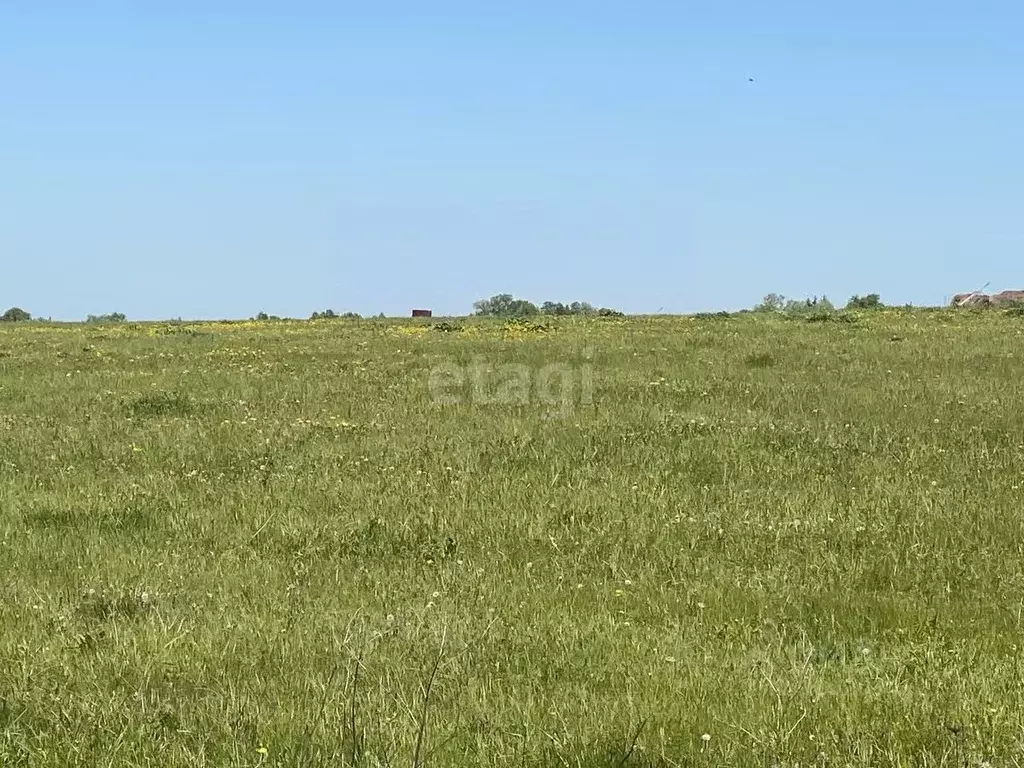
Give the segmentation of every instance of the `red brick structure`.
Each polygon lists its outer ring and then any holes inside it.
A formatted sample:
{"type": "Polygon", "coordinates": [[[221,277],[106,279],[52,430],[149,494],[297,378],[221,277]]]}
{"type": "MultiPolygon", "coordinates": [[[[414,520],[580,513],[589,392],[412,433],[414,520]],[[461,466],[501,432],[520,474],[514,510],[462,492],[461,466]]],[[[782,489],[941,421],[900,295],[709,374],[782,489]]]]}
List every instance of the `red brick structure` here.
{"type": "Polygon", "coordinates": [[[412,318],[423,317],[432,317],[432,310],[428,309],[412,309],[412,318]]]}

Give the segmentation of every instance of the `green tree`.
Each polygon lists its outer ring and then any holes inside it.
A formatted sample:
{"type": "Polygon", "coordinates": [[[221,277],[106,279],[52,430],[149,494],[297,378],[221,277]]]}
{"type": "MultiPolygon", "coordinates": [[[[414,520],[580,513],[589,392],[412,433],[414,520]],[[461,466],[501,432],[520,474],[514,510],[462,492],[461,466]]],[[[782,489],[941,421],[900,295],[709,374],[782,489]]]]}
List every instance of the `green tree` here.
{"type": "Polygon", "coordinates": [[[851,297],[846,306],[847,309],[873,309],[880,308],[884,306],[880,299],[880,295],[875,293],[864,296],[855,295],[851,297]]]}
{"type": "Polygon", "coordinates": [[[785,297],[780,294],[774,293],[770,293],[763,298],[761,303],[754,308],[754,311],[761,312],[777,312],[781,311],[785,308],[786,302],[785,297]]]}
{"type": "Polygon", "coordinates": [[[31,320],[31,315],[26,311],[17,307],[12,307],[5,312],[0,317],[0,321],[5,322],[21,322],[31,320]]]}
{"type": "Polygon", "coordinates": [[[560,302],[544,301],[540,309],[540,312],[545,315],[565,315],[569,314],[569,308],[560,302]]]}
{"type": "Polygon", "coordinates": [[[476,315],[494,317],[522,317],[540,314],[540,311],[536,305],[524,299],[516,299],[512,294],[498,294],[490,298],[477,301],[473,305],[476,315]]]}
{"type": "Polygon", "coordinates": [[[542,304],[540,311],[541,314],[558,316],[571,315],[579,315],[583,316],[598,315],[608,315],[615,314],[615,310],[605,309],[607,308],[598,309],[589,303],[576,301],[569,304],[565,304],[560,302],[547,301],[542,304]]]}
{"type": "Polygon", "coordinates": [[[86,322],[91,324],[114,323],[124,322],[127,319],[125,314],[116,312],[102,315],[87,315],[86,322]]]}

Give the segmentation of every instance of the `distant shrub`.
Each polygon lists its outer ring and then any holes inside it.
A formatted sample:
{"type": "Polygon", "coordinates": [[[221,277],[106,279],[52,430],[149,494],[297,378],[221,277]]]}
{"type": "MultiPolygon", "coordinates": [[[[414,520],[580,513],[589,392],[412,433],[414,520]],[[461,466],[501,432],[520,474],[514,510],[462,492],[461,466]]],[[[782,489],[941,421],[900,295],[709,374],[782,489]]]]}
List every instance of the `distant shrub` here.
{"type": "Polygon", "coordinates": [[[311,320],[344,319],[361,319],[361,317],[358,313],[352,312],[346,312],[339,315],[333,309],[329,309],[322,312],[314,312],[311,316],[311,320]]]}
{"type": "Polygon", "coordinates": [[[847,303],[846,309],[872,309],[883,308],[885,305],[881,302],[879,294],[875,293],[864,296],[853,295],[847,303]]]}
{"type": "Polygon", "coordinates": [[[722,311],[716,312],[704,312],[696,313],[692,316],[697,319],[707,320],[724,319],[729,319],[731,316],[730,312],[722,311]]]}
{"type": "Polygon", "coordinates": [[[574,302],[567,304],[561,302],[545,301],[540,308],[540,313],[546,315],[562,316],[573,315],[589,315],[596,314],[597,310],[591,305],[585,302],[574,302]]]}
{"type": "Polygon", "coordinates": [[[437,323],[430,327],[435,331],[444,332],[457,332],[462,330],[461,326],[444,321],[446,322],[437,323]]]}
{"type": "Polygon", "coordinates": [[[625,313],[609,308],[598,308],[587,302],[576,301],[569,303],[546,301],[539,307],[528,300],[515,298],[512,294],[499,294],[474,303],[475,315],[511,318],[520,318],[538,315],[561,316],[585,316],[622,317],[625,313]]]}
{"type": "Polygon", "coordinates": [[[814,297],[801,300],[790,300],[785,303],[783,311],[788,315],[794,315],[801,316],[830,314],[835,311],[834,305],[824,295],[820,299],[816,296],[814,297]]]}
{"type": "Polygon", "coordinates": [[[126,315],[119,313],[109,313],[111,314],[97,315],[88,315],[85,323],[94,324],[119,323],[127,321],[126,315]]]}
{"type": "Polygon", "coordinates": [[[31,315],[26,311],[17,307],[13,307],[4,312],[0,317],[0,322],[22,322],[31,320],[31,315]]]}
{"type": "Polygon", "coordinates": [[[788,299],[780,294],[773,293],[765,296],[760,304],[754,308],[753,312],[770,313],[781,313],[791,318],[803,317],[813,314],[833,313],[836,308],[826,296],[801,299],[788,299]]]}
{"type": "Polygon", "coordinates": [[[537,315],[541,312],[536,305],[524,299],[516,299],[512,294],[498,294],[487,299],[479,300],[473,304],[476,315],[481,316],[513,318],[537,315]]]}
{"type": "Polygon", "coordinates": [[[558,316],[588,316],[621,317],[625,314],[612,308],[597,308],[587,302],[572,302],[567,304],[561,302],[545,301],[540,308],[540,314],[558,316]]]}
{"type": "Polygon", "coordinates": [[[780,312],[784,309],[786,301],[783,295],[775,293],[770,293],[764,297],[760,303],[754,307],[754,312],[780,312]]]}
{"type": "Polygon", "coordinates": [[[1005,310],[1003,314],[1010,317],[1019,317],[1024,316],[1024,305],[1017,305],[1009,308],[1005,310]]]}
{"type": "Polygon", "coordinates": [[[252,319],[256,321],[278,321],[282,319],[278,316],[274,315],[269,315],[265,312],[260,312],[252,319]]]}

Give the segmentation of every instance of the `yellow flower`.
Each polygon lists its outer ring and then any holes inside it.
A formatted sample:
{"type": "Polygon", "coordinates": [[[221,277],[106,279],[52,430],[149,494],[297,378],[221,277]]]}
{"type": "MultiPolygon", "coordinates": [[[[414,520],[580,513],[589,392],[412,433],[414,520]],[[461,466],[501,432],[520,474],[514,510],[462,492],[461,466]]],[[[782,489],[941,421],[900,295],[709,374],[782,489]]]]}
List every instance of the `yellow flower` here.
{"type": "Polygon", "coordinates": [[[260,746],[260,747],[256,749],[256,752],[261,755],[267,755],[268,753],[268,749],[264,746],[260,746]]]}

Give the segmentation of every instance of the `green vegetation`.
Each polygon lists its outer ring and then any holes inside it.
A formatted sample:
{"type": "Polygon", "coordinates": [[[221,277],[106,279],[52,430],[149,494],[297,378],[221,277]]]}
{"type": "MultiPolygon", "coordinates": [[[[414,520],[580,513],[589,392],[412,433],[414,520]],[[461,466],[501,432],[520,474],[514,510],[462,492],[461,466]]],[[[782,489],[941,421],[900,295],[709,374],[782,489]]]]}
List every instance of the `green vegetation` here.
{"type": "Polygon", "coordinates": [[[847,304],[847,309],[876,309],[884,307],[879,294],[873,293],[865,296],[853,295],[847,304]]]}
{"type": "Polygon", "coordinates": [[[340,314],[331,309],[321,312],[314,312],[311,316],[310,320],[346,319],[360,319],[360,314],[353,312],[347,312],[340,314]]]}
{"type": "Polygon", "coordinates": [[[533,316],[540,314],[555,316],[593,316],[620,317],[624,316],[623,312],[607,308],[597,308],[586,302],[576,301],[569,303],[546,301],[538,308],[536,304],[524,299],[516,299],[512,294],[500,294],[478,301],[473,304],[476,316],[484,317],[521,318],[533,316]]]}
{"type": "Polygon", "coordinates": [[[86,321],[87,323],[94,324],[104,324],[125,322],[128,318],[122,313],[118,313],[114,313],[99,315],[88,315],[86,321]]]}
{"type": "Polygon", "coordinates": [[[18,307],[12,307],[4,312],[0,317],[0,322],[23,322],[31,319],[30,313],[18,307]]]}
{"type": "Polygon", "coordinates": [[[1021,748],[1023,559],[1020,551],[1024,418],[1019,317],[998,313],[880,309],[856,314],[856,322],[789,322],[784,313],[584,320],[550,316],[541,323],[470,318],[438,325],[378,319],[345,326],[304,321],[93,325],[0,325],[0,765],[5,766],[577,766],[997,766],[1013,764],[1021,748]],[[526,371],[534,388],[556,363],[593,379],[593,397],[557,411],[531,388],[526,402],[501,398],[506,382],[486,379],[489,396],[443,405],[431,394],[430,377],[441,365],[526,371]]]}
{"type": "Polygon", "coordinates": [[[492,317],[521,317],[537,315],[540,311],[536,305],[524,299],[517,299],[510,294],[500,294],[487,299],[483,299],[474,303],[473,308],[477,316],[492,317]]]}

